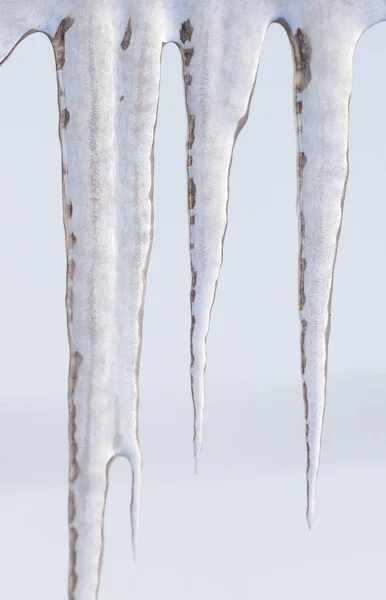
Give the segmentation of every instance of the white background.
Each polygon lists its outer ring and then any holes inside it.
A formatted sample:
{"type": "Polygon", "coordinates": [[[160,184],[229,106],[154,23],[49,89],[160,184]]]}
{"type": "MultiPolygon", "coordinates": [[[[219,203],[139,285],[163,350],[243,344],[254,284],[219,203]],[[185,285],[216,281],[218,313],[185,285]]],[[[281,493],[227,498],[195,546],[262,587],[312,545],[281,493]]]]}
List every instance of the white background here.
{"type": "MultiPolygon", "coordinates": [[[[291,53],[285,31],[275,25],[270,28],[263,51],[250,118],[236,145],[231,180],[231,193],[224,261],[209,337],[204,443],[199,476],[193,476],[192,425],[189,372],[189,294],[190,282],[185,161],[186,120],[179,51],[169,44],[163,51],[161,98],[156,143],[155,198],[155,234],[145,310],[143,355],[141,364],[140,437],[144,458],[140,551],[137,566],[131,557],[129,516],[131,475],[129,465],[121,458],[111,468],[105,532],[105,556],[99,600],[199,600],[374,599],[385,597],[386,483],[386,359],[385,355],[386,255],[386,25],[379,25],[363,36],[356,52],[350,131],[350,174],[334,289],[327,406],[316,515],[312,532],[306,527],[304,412],[301,391],[297,290],[296,151],[294,131],[291,53]]],[[[61,176],[55,65],[49,41],[38,33],[23,42],[0,69],[0,384],[0,596],[6,600],[65,600],[67,596],[67,384],[68,356],[65,311],[65,254],[61,199],[61,176]]]]}

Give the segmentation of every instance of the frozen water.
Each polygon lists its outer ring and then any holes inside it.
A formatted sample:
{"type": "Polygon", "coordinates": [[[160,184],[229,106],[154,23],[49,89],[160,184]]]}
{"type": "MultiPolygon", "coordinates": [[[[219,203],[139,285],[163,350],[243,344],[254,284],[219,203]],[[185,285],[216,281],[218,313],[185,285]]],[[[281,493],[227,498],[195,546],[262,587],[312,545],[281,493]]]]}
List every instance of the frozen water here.
{"type": "Polygon", "coordinates": [[[244,2],[191,0],[97,1],[1,0],[0,60],[4,60],[24,36],[39,30],[51,38],[56,58],[63,166],[63,201],[68,263],[66,296],[70,353],[69,396],[70,426],[70,486],[69,509],[71,550],[69,595],[74,600],[97,598],[103,543],[103,528],[108,466],[116,456],[126,456],[133,469],[132,530],[134,549],[138,534],[141,469],[141,456],[138,441],[138,380],[146,277],[153,235],[153,151],[158,102],[162,45],[171,41],[181,48],[188,118],[187,158],[191,269],[191,383],[194,406],[194,446],[197,465],[202,441],[207,337],[221,264],[227,220],[229,174],[236,137],[246,122],[265,33],[272,22],[280,22],[287,31],[293,50],[295,111],[298,142],[299,297],[301,361],[306,422],[308,521],[312,525],[324,412],[333,277],[347,178],[348,117],[352,82],[352,62],[357,41],[366,29],[386,18],[385,0],[326,0],[322,1],[248,0],[244,2]]]}

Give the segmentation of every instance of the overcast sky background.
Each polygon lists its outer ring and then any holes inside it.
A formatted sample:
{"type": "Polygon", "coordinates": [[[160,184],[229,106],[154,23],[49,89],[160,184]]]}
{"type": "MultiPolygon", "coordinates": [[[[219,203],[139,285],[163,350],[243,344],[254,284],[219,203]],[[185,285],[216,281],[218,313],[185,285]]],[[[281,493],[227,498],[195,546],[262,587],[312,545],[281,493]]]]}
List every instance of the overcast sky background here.
{"type": "MultiPolygon", "coordinates": [[[[386,25],[378,25],[362,37],[356,55],[350,131],[350,173],[334,290],[327,407],[316,515],[311,534],[305,520],[305,456],[303,399],[301,394],[297,292],[296,152],[294,131],[291,53],[285,31],[276,25],[268,31],[249,120],[235,147],[224,261],[209,337],[204,444],[199,476],[193,476],[192,421],[189,376],[189,267],[185,159],[186,120],[179,51],[169,44],[163,51],[161,98],[156,143],[155,194],[155,234],[145,310],[143,355],[141,369],[140,437],[144,458],[140,551],[136,567],[131,557],[129,517],[131,475],[128,463],[121,459],[112,465],[106,517],[105,554],[100,600],[194,600],[220,600],[347,599],[379,598],[385,596],[386,484],[386,311],[386,76],[386,25]]],[[[27,38],[0,69],[0,352],[1,374],[0,409],[0,596],[6,600],[65,600],[67,596],[67,384],[68,352],[65,313],[65,252],[62,220],[60,156],[54,58],[48,39],[39,34],[27,38]]]]}

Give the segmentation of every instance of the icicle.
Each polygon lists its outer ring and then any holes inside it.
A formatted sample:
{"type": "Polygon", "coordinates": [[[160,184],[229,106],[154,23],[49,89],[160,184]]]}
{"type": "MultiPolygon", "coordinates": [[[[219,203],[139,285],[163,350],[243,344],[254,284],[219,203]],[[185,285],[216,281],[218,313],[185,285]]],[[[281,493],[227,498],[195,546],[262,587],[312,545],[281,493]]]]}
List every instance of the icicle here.
{"type": "Polygon", "coordinates": [[[64,201],[68,262],[67,310],[71,355],[69,391],[71,456],[70,485],[70,600],[90,600],[97,597],[103,548],[103,525],[108,465],[118,455],[127,456],[133,469],[132,518],[132,534],[134,553],[137,547],[141,472],[141,457],[137,434],[138,372],[141,344],[142,317],[147,268],[152,238],[153,145],[159,90],[162,31],[156,14],[139,11],[134,14],[108,12],[99,7],[95,13],[69,15],[61,21],[53,38],[58,73],[63,155],[64,201]]]}
{"type": "Polygon", "coordinates": [[[250,7],[233,6],[216,7],[200,5],[180,25],[179,40],[184,66],[184,74],[188,115],[187,165],[188,173],[188,207],[190,230],[190,246],[192,279],[191,290],[191,386],[194,405],[194,448],[196,471],[201,450],[204,404],[204,377],[206,365],[206,339],[208,334],[211,312],[223,256],[223,244],[227,220],[227,208],[229,188],[229,174],[235,140],[246,121],[262,42],[267,24],[266,12],[250,7]]]}
{"type": "Polygon", "coordinates": [[[299,306],[301,326],[301,365],[306,425],[307,469],[307,517],[310,528],[314,517],[315,491],[320,458],[320,451],[325,402],[328,343],[330,324],[333,275],[341,225],[343,205],[348,171],[348,115],[352,81],[352,69],[353,55],[359,31],[342,17],[340,21],[327,19],[321,23],[310,17],[294,28],[289,34],[293,49],[295,68],[295,102],[297,121],[298,149],[298,210],[300,243],[299,266],[299,306]]]}

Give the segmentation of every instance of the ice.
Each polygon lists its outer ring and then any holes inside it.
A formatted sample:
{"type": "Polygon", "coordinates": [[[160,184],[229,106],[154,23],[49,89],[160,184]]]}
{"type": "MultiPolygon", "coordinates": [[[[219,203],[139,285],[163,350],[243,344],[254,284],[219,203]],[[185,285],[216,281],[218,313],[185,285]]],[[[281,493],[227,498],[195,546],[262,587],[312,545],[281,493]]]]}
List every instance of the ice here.
{"type": "MultiPolygon", "coordinates": [[[[133,547],[137,547],[140,498],[141,456],[138,438],[138,383],[146,277],[153,235],[153,148],[158,102],[162,45],[171,41],[181,49],[186,94],[188,130],[187,157],[191,269],[191,383],[194,406],[194,448],[197,467],[202,443],[207,336],[222,261],[229,191],[229,177],[234,143],[247,118],[265,32],[273,21],[284,25],[292,45],[294,60],[294,87],[298,153],[299,290],[301,365],[306,424],[308,523],[312,526],[324,413],[333,279],[348,171],[348,123],[354,49],[364,30],[386,18],[386,0],[247,0],[240,2],[225,0],[81,0],[0,0],[3,27],[0,38],[0,59],[4,61],[18,42],[28,34],[39,30],[51,38],[56,58],[63,166],[63,201],[68,263],[66,299],[70,353],[69,394],[70,485],[69,506],[70,544],[70,600],[97,599],[103,548],[103,523],[109,464],[118,456],[126,456],[133,470],[132,517],[133,547]]],[[[265,164],[256,164],[256,202],[260,171],[265,164]]]]}
{"type": "Polygon", "coordinates": [[[129,36],[131,14],[124,10],[116,14],[103,7],[91,14],[86,11],[61,21],[54,36],[58,70],[60,112],[66,116],[60,121],[63,152],[64,211],[68,258],[67,308],[70,349],[70,437],[72,450],[70,472],[70,598],[86,600],[97,596],[103,547],[103,523],[109,463],[117,456],[127,456],[133,470],[132,517],[132,533],[134,552],[137,545],[140,500],[141,456],[138,439],[138,378],[144,297],[153,226],[152,192],[153,188],[153,148],[159,89],[162,32],[155,14],[139,11],[133,20],[142,22],[129,36]]]}
{"type": "Polygon", "coordinates": [[[194,18],[182,22],[179,37],[175,41],[180,45],[184,67],[184,75],[188,116],[187,160],[188,178],[188,209],[190,232],[190,247],[192,278],[191,295],[191,385],[194,404],[194,448],[197,467],[202,441],[204,402],[204,376],[206,365],[206,339],[223,256],[223,243],[226,229],[229,188],[229,175],[234,144],[238,134],[245,123],[257,70],[258,59],[266,24],[266,18],[259,24],[259,16],[253,6],[247,9],[241,5],[227,6],[221,11],[217,11],[209,4],[195,11],[194,18]]]}

